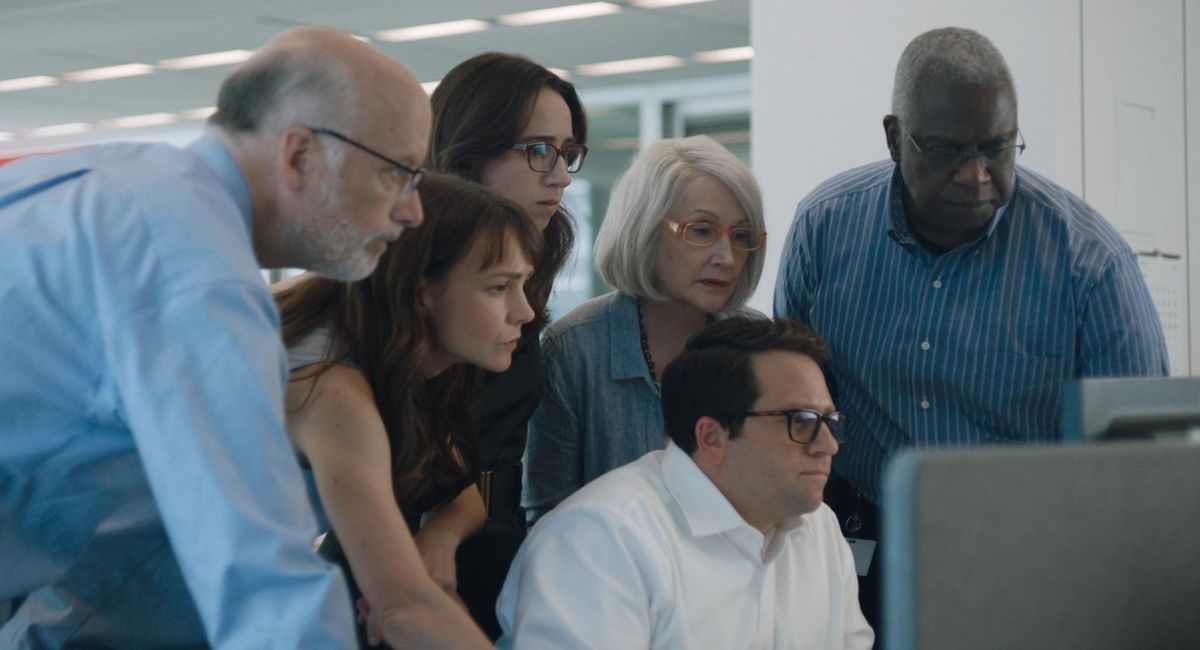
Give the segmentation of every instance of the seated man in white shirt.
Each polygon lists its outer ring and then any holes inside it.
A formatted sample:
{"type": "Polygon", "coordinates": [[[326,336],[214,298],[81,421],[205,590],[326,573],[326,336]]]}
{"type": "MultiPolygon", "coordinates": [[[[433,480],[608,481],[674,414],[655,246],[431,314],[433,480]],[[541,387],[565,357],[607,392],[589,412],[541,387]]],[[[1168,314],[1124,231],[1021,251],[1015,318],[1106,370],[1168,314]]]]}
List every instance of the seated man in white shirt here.
{"type": "Polygon", "coordinates": [[[822,493],[846,418],[835,410],[817,361],[827,357],[827,345],[812,331],[792,321],[732,318],[715,323],[693,337],[663,373],[661,391],[665,426],[670,439],[667,447],[601,476],[555,508],[534,527],[515,560],[496,607],[503,633],[498,647],[527,649],[596,648],[870,648],[875,637],[859,609],[854,561],[831,510],[822,503],[822,493]]]}

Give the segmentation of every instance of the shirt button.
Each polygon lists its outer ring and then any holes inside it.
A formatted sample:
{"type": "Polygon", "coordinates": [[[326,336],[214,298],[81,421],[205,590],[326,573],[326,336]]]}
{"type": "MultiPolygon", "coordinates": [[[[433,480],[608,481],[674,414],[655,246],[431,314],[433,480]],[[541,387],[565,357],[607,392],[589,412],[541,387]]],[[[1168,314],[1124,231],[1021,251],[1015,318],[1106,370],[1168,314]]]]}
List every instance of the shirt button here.
{"type": "Polygon", "coordinates": [[[926,410],[930,408],[930,402],[927,400],[922,400],[920,404],[920,405],[922,409],[926,410]]]}
{"type": "Polygon", "coordinates": [[[937,279],[933,281],[932,286],[936,289],[940,289],[943,285],[942,281],[939,279],[937,279]]]}
{"type": "Polygon", "coordinates": [[[923,341],[920,345],[921,349],[925,351],[927,351],[930,349],[931,345],[929,341],[923,341]]]}

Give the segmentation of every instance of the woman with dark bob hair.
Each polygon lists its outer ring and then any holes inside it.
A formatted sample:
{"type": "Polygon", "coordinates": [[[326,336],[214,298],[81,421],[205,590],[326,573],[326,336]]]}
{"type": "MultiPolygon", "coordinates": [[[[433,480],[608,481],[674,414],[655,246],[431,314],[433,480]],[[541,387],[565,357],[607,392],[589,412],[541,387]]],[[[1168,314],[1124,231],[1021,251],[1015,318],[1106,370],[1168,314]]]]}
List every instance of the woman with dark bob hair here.
{"type": "Polygon", "coordinates": [[[455,600],[455,556],[459,543],[483,526],[484,507],[475,483],[474,435],[467,413],[483,369],[499,373],[508,368],[523,326],[534,318],[524,288],[541,251],[541,235],[518,206],[481,186],[449,176],[430,174],[418,188],[426,220],[421,227],[406,231],[384,254],[372,276],[349,283],[309,275],[280,288],[276,296],[292,373],[286,393],[287,429],[319,496],[318,519],[335,533],[322,546],[323,553],[343,563],[368,624],[368,641],[384,639],[393,647],[487,647],[486,640],[455,600]]]}
{"type": "Polygon", "coordinates": [[[561,203],[564,189],[582,166],[586,153],[587,120],[574,86],[537,63],[520,56],[492,52],[469,58],[446,74],[432,95],[433,125],[428,164],[432,169],[480,182],[521,206],[531,222],[543,231],[545,245],[526,290],[536,316],[524,329],[509,371],[488,375],[473,412],[481,427],[477,458],[481,472],[480,480],[488,515],[483,532],[465,544],[459,556],[459,591],[476,618],[494,638],[500,633],[494,612],[495,601],[515,552],[524,536],[525,518],[521,507],[521,459],[524,453],[527,423],[541,401],[545,382],[538,337],[549,318],[545,308],[556,276],[574,246],[574,227],[561,203]]]}

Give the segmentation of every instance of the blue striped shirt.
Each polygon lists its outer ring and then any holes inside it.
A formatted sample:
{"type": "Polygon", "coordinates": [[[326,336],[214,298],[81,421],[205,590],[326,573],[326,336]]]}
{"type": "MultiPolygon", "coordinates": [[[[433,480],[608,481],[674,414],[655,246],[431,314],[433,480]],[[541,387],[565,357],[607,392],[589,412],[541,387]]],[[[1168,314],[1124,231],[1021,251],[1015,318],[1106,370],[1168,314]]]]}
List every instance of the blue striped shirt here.
{"type": "Polygon", "coordinates": [[[1132,250],[1110,224],[1080,199],[1041,176],[1018,166],[1012,196],[978,238],[937,256],[922,247],[907,226],[902,199],[903,181],[891,160],[852,169],[825,182],[799,203],[783,254],[775,296],[775,313],[805,322],[830,341],[832,352],[828,372],[839,407],[852,415],[847,440],[834,460],[834,473],[847,480],[867,499],[878,504],[878,486],[886,461],[901,448],[1060,440],[1059,405],[1062,381],[1076,377],[1166,375],[1168,366],[1162,329],[1132,250]]]}

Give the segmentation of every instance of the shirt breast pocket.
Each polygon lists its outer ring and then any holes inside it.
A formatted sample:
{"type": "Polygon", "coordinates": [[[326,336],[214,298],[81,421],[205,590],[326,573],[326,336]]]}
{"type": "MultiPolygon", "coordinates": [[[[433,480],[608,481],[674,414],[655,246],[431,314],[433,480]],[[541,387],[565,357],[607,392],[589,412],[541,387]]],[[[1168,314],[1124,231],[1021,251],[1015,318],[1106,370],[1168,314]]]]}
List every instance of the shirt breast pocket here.
{"type": "Polygon", "coordinates": [[[1059,439],[1059,407],[1062,383],[1073,376],[1073,358],[1066,354],[1036,354],[1024,352],[981,350],[975,354],[974,368],[962,373],[960,398],[966,409],[966,417],[977,421],[993,442],[1045,442],[1059,439]]]}

